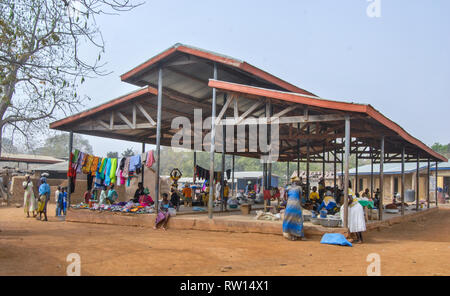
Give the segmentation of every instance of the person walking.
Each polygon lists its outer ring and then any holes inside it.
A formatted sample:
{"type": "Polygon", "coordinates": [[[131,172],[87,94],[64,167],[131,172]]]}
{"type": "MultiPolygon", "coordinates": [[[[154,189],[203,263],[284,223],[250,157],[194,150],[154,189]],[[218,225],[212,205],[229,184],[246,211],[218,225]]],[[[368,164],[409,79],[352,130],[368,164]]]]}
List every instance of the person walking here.
{"type": "Polygon", "coordinates": [[[33,215],[33,217],[37,217],[37,202],[34,194],[33,187],[33,183],[31,180],[30,174],[25,176],[25,181],[23,182],[24,194],[24,211],[27,215],[27,218],[31,217],[30,216],[30,211],[33,215]]]}
{"type": "Polygon", "coordinates": [[[287,189],[288,200],[287,203],[283,221],[283,236],[288,239],[293,241],[298,240],[304,240],[303,221],[301,202],[301,198],[302,192],[300,184],[300,180],[297,176],[292,179],[292,184],[287,189]]]}
{"type": "Polygon", "coordinates": [[[50,187],[47,183],[46,181],[46,177],[41,177],[40,181],[41,185],[39,187],[39,198],[38,207],[39,217],[36,219],[41,220],[42,218],[42,214],[44,214],[44,220],[42,221],[48,221],[47,216],[47,205],[50,198],[50,187]]]}

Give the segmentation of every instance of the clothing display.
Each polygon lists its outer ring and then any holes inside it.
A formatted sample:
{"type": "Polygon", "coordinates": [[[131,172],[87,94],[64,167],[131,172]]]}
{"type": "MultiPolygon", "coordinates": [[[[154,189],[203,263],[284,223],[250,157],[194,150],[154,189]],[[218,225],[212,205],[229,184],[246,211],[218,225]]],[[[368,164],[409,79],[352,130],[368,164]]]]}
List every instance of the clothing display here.
{"type": "MultiPolygon", "coordinates": [[[[209,180],[210,176],[210,171],[198,165],[196,165],[195,169],[195,173],[198,178],[198,179],[209,180]]],[[[214,181],[216,182],[220,181],[222,176],[222,172],[220,171],[215,171],[214,174],[214,181]]],[[[231,169],[227,169],[226,172],[227,180],[230,179],[231,175],[231,169]]]]}
{"type": "MultiPolygon", "coordinates": [[[[103,158],[94,156],[76,149],[70,154],[69,161],[69,167],[67,175],[71,181],[71,192],[75,192],[75,185],[77,173],[83,173],[87,175],[87,190],[91,190],[93,185],[96,188],[102,188],[113,184],[129,186],[131,179],[142,173],[142,167],[144,166],[151,167],[155,161],[154,155],[153,151],[145,152],[144,153],[128,157],[122,157],[119,162],[119,158],[103,158]]],[[[28,209],[30,206],[30,202],[24,202],[28,205],[28,209]]]]}

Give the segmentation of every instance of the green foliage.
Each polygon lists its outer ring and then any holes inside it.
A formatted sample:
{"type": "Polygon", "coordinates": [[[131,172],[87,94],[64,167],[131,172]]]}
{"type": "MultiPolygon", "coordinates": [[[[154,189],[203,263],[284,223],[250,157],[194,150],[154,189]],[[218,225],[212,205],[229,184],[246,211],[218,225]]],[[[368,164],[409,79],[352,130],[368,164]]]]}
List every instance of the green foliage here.
{"type": "MultiPolygon", "coordinates": [[[[68,158],[69,144],[69,133],[64,133],[46,139],[44,145],[34,150],[34,154],[42,155],[51,156],[59,158],[68,158]]],[[[83,152],[93,154],[93,149],[88,140],[77,134],[74,134],[73,139],[73,148],[79,150],[83,152]]]]}
{"type": "Polygon", "coordinates": [[[435,151],[447,157],[450,157],[450,143],[446,145],[445,145],[438,143],[434,143],[431,148],[435,151]]]}
{"type": "Polygon", "coordinates": [[[8,153],[16,154],[22,152],[12,141],[11,139],[3,137],[1,140],[1,147],[3,152],[8,153]]]}
{"type": "Polygon", "coordinates": [[[122,155],[120,156],[125,157],[129,157],[135,155],[135,152],[131,149],[133,148],[129,148],[120,154],[122,155]]]}
{"type": "Polygon", "coordinates": [[[109,158],[118,158],[119,156],[118,152],[108,152],[106,157],[109,158]]]}

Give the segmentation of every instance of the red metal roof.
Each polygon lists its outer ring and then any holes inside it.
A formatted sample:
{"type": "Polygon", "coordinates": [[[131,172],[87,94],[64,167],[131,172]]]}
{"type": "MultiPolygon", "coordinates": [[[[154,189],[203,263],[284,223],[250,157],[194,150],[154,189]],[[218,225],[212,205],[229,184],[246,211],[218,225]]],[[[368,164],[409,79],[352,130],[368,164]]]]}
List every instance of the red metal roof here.
{"type": "Polygon", "coordinates": [[[176,52],[181,52],[192,55],[236,68],[251,74],[265,80],[289,91],[309,95],[315,95],[307,91],[291,84],[271,74],[251,65],[244,61],[239,60],[219,54],[194,47],[178,43],[165,51],[153,57],[147,61],[120,76],[121,80],[126,81],[130,79],[134,76],[167,57],[176,52]]]}
{"type": "Polygon", "coordinates": [[[370,105],[334,101],[323,99],[318,97],[306,96],[303,94],[291,93],[255,87],[211,79],[208,85],[211,87],[229,91],[271,98],[318,107],[351,112],[365,113],[381,124],[395,132],[406,141],[420,148],[436,158],[445,162],[449,161],[445,157],[436,152],[419,140],[412,136],[397,124],[385,116],[370,105]]]}
{"type": "Polygon", "coordinates": [[[107,103],[98,106],[76,114],[57,121],[51,123],[50,126],[51,129],[55,129],[59,127],[64,125],[69,124],[80,119],[85,118],[112,107],[122,104],[131,100],[137,97],[148,94],[157,95],[158,91],[154,88],[149,86],[144,88],[143,88],[120,97],[107,102],[107,103]]]}

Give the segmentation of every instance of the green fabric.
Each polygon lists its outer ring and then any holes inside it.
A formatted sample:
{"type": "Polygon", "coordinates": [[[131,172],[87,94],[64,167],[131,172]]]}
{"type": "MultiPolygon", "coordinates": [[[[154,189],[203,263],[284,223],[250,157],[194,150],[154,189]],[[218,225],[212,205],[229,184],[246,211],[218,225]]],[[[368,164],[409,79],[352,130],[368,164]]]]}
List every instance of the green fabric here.
{"type": "Polygon", "coordinates": [[[374,204],[373,201],[359,200],[359,202],[363,207],[374,208],[374,204]]]}
{"type": "Polygon", "coordinates": [[[110,174],[111,184],[115,184],[116,182],[116,172],[117,168],[118,160],[117,158],[112,158],[111,161],[111,165],[110,174]]]}

